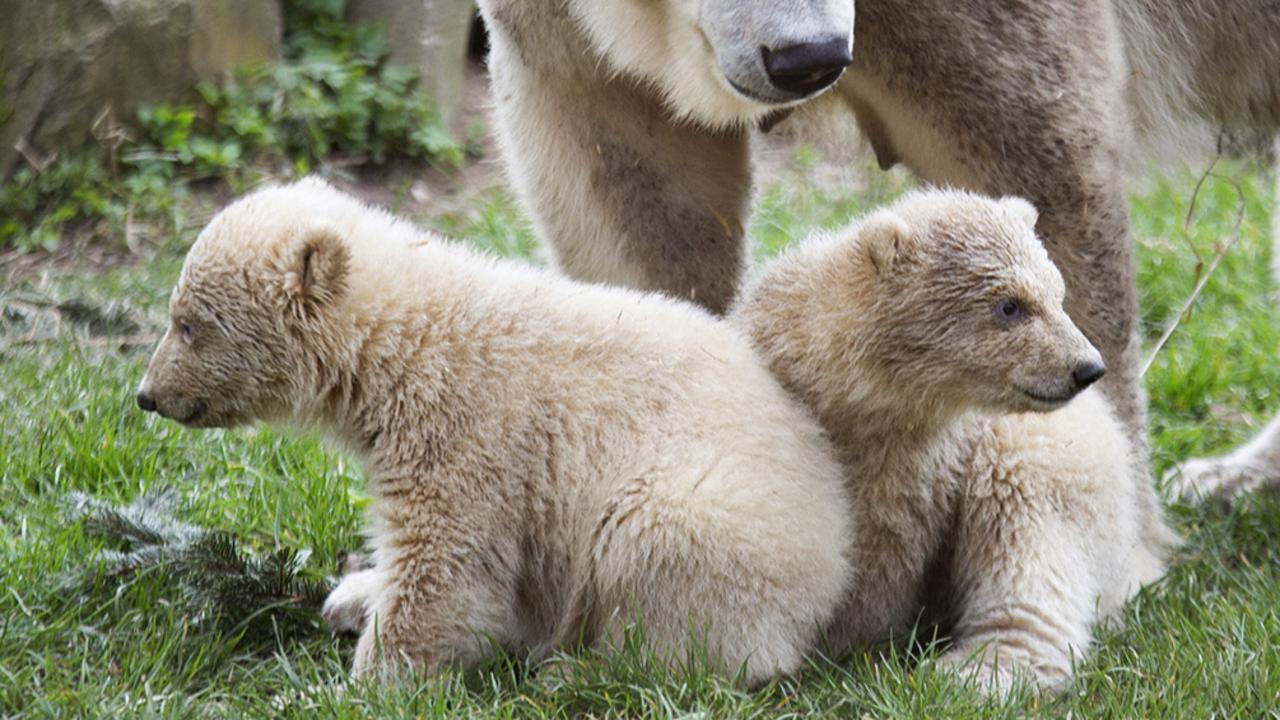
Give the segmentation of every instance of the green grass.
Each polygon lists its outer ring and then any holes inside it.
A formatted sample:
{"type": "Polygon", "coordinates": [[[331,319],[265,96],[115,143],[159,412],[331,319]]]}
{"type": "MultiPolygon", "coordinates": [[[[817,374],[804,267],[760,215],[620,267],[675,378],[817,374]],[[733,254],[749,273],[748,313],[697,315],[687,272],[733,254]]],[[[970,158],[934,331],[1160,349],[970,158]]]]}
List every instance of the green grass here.
{"type": "MultiPolygon", "coordinates": [[[[361,475],[357,466],[314,441],[268,430],[193,432],[135,410],[132,397],[151,347],[146,343],[122,346],[120,339],[13,313],[48,300],[80,299],[91,305],[122,304],[147,335],[162,326],[169,287],[177,273],[188,233],[138,265],[93,277],[56,277],[0,291],[0,716],[167,717],[406,717],[433,716],[557,717],[604,716],[784,717],[806,715],[841,717],[1276,717],[1280,697],[1280,550],[1280,503],[1253,497],[1231,511],[1174,505],[1170,514],[1190,540],[1168,577],[1132,602],[1125,630],[1102,630],[1100,646],[1066,695],[1036,699],[1022,692],[1002,703],[984,700],[897,646],[830,661],[816,658],[799,676],[747,693],[697,665],[669,669],[653,664],[637,647],[616,656],[568,658],[557,673],[537,673],[519,658],[500,658],[484,668],[413,685],[336,688],[345,674],[353,642],[330,638],[315,621],[306,632],[247,631],[192,614],[171,578],[148,572],[119,587],[94,572],[96,543],[63,517],[69,492],[125,502],[152,488],[178,487],[184,496],[183,519],[233,532],[254,547],[310,548],[313,574],[334,572],[343,552],[359,546],[361,475]]],[[[1245,195],[1240,239],[1147,376],[1157,471],[1186,456],[1224,450],[1246,438],[1280,406],[1269,389],[1280,386],[1280,329],[1270,296],[1270,181],[1245,167],[1229,168],[1245,195]]],[[[1188,236],[1181,223],[1195,178],[1179,175],[1133,196],[1145,337],[1153,342],[1190,293],[1197,274],[1193,246],[1208,257],[1232,232],[1238,198],[1231,183],[1207,182],[1188,236]]],[[[901,180],[880,178],[860,193],[832,193],[806,185],[801,173],[766,189],[753,226],[762,256],[814,227],[830,227],[901,192],[901,180]]],[[[505,193],[484,195],[471,210],[425,221],[499,252],[526,255],[534,251],[530,233],[505,193]]]]}

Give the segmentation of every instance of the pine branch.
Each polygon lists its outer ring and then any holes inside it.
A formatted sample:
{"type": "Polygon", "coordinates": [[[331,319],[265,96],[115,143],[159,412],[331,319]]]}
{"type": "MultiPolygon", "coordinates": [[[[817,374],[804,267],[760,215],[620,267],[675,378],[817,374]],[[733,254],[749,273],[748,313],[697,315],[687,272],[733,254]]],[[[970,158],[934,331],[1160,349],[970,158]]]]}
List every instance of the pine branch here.
{"type": "Polygon", "coordinates": [[[86,534],[105,543],[97,557],[103,568],[102,574],[80,578],[87,582],[101,577],[125,585],[141,573],[158,573],[172,580],[196,617],[251,630],[260,623],[292,632],[321,629],[316,615],[330,588],[328,581],[308,575],[310,551],[283,547],[263,554],[246,549],[240,539],[227,532],[198,526],[178,519],[179,494],[171,489],[142,495],[129,505],[115,505],[78,492],[72,495],[68,518],[80,522],[86,534]]]}

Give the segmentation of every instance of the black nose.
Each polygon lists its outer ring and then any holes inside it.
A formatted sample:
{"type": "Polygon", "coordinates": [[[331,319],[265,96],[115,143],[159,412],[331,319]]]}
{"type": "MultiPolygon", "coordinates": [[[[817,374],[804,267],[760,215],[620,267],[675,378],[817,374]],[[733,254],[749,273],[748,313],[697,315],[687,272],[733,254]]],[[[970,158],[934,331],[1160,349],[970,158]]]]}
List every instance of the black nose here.
{"type": "Polygon", "coordinates": [[[839,37],[830,40],[792,45],[773,50],[763,46],[761,51],[765,68],[773,85],[783,91],[804,96],[813,94],[829,86],[837,80],[852,60],[851,46],[847,37],[839,37]]]}
{"type": "Polygon", "coordinates": [[[155,400],[151,397],[143,392],[139,392],[136,397],[136,402],[139,408],[150,413],[156,411],[157,407],[155,400]]]}
{"type": "Polygon", "coordinates": [[[1073,373],[1073,378],[1076,385],[1077,389],[1082,390],[1093,384],[1105,374],[1105,367],[1101,362],[1091,360],[1082,363],[1076,367],[1073,373]]]}

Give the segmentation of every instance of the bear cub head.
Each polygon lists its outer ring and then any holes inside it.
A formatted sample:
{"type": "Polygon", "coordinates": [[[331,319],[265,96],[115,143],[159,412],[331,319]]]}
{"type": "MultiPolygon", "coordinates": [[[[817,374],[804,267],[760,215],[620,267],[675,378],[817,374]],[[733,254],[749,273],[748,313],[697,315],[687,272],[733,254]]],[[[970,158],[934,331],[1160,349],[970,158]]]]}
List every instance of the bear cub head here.
{"type": "Polygon", "coordinates": [[[331,227],[308,219],[325,216],[321,204],[329,188],[313,180],[286,188],[267,189],[241,200],[220,212],[201,233],[188,255],[170,300],[170,323],[150,361],[136,397],[137,406],[192,427],[228,427],[260,420],[296,418],[307,396],[316,392],[316,381],[326,360],[317,347],[334,339],[328,322],[347,286],[350,251],[331,227]],[[284,206],[297,212],[280,212],[284,206]]]}
{"type": "Polygon", "coordinates": [[[859,368],[869,370],[870,380],[892,385],[899,391],[956,405],[1004,412],[1049,411],[1062,406],[1104,374],[1103,358],[1064,311],[1064,281],[1035,233],[1036,209],[1021,198],[991,199],[957,190],[914,193],[864,220],[833,245],[843,256],[836,293],[857,328],[849,341],[857,347],[859,368]]]}

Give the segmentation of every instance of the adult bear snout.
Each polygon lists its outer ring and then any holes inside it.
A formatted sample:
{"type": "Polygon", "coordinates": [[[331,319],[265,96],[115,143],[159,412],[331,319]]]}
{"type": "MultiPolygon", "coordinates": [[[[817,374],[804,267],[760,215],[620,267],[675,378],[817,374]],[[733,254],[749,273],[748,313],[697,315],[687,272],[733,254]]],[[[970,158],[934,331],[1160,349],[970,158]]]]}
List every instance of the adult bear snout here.
{"type": "Polygon", "coordinates": [[[767,47],[761,47],[763,62],[771,83],[778,89],[801,96],[808,96],[826,88],[835,82],[852,61],[851,43],[848,37],[836,37],[828,40],[789,45],[775,50],[767,47]]]}

